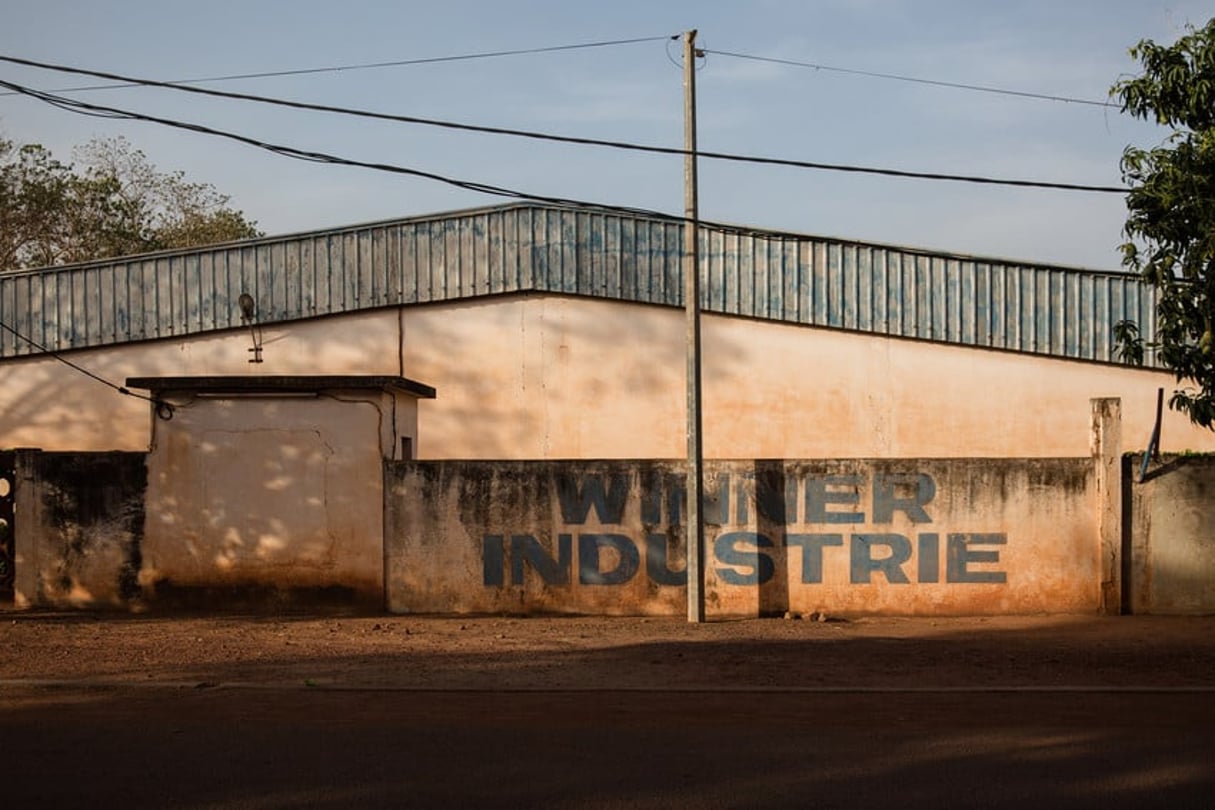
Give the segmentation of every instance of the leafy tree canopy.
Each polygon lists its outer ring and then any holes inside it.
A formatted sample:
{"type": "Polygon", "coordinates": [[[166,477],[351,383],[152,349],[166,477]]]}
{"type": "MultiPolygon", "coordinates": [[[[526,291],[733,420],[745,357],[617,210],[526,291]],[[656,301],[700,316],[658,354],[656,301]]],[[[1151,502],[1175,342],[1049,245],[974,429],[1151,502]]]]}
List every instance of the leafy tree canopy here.
{"type": "MultiPolygon", "coordinates": [[[[1215,22],[1214,18],[1199,30],[1192,27],[1172,45],[1160,45],[1144,39],[1129,51],[1144,69],[1140,75],[1119,81],[1110,91],[1127,113],[1174,129],[1162,145],[1149,149],[1126,147],[1121,164],[1124,179],[1130,188],[1122,252],[1124,265],[1140,273],[1158,291],[1156,337],[1148,346],[1183,385],[1170,399],[1171,408],[1187,413],[1192,421],[1207,428],[1215,426],[1215,211],[1215,22]]],[[[1121,324],[1115,333],[1123,359],[1142,362],[1144,345],[1135,324],[1121,324]]]]}
{"type": "Polygon", "coordinates": [[[17,145],[0,137],[0,271],[83,261],[248,238],[260,235],[255,222],[228,206],[229,198],[208,184],[188,182],[182,172],[162,173],[124,138],[96,139],[75,150],[76,164],[62,163],[40,144],[17,145]]]}

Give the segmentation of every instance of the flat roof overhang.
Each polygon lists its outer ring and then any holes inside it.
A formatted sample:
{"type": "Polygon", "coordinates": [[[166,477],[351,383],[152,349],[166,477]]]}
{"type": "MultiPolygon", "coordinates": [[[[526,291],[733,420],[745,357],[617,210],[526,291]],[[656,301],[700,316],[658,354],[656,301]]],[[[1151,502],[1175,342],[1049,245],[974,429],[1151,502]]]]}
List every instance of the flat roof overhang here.
{"type": "Polygon", "coordinates": [[[134,377],[127,378],[125,387],[150,391],[156,394],[179,392],[214,394],[294,394],[336,390],[369,390],[392,391],[408,394],[421,399],[434,399],[437,391],[432,387],[401,376],[379,375],[251,375],[209,376],[196,376],[134,377]]]}

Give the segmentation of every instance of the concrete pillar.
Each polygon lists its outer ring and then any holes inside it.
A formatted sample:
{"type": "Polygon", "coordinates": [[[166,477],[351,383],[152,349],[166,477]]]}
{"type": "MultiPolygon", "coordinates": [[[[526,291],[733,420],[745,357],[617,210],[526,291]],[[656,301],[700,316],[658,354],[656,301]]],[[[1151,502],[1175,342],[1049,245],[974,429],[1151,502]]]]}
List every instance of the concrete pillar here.
{"type": "Polygon", "coordinates": [[[1123,498],[1122,493],[1121,403],[1119,398],[1099,398],[1091,400],[1091,451],[1095,466],[1096,495],[1100,572],[1099,611],[1106,614],[1118,614],[1121,610],[1121,567],[1123,498]]]}
{"type": "Polygon", "coordinates": [[[14,606],[18,608],[30,608],[41,605],[41,541],[44,534],[40,469],[38,464],[41,451],[30,449],[20,449],[15,452],[14,533],[14,606]]]}

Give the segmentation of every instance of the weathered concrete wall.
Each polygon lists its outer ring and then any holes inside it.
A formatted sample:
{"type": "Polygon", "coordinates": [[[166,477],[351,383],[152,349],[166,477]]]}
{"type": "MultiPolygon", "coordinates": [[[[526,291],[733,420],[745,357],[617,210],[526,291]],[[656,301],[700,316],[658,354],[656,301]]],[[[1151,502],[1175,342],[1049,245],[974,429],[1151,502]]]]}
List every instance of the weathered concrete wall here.
{"type": "Polygon", "coordinates": [[[15,486],[16,482],[15,471],[15,453],[11,451],[0,451],[0,603],[12,603],[14,598],[15,545],[14,528],[15,486]]]}
{"type": "MultiPolygon", "coordinates": [[[[1081,458],[1026,460],[824,461],[711,462],[706,472],[706,603],[709,616],[740,616],[811,612],[922,615],[1097,611],[1101,605],[1101,555],[1093,462],[1081,458]]],[[[682,529],[683,475],[680,462],[428,462],[387,464],[386,547],[388,608],[397,612],[562,612],[624,614],[681,614],[685,609],[685,546],[682,529]]]]}
{"type": "Polygon", "coordinates": [[[1135,613],[1184,614],[1215,614],[1215,457],[1183,457],[1169,458],[1163,465],[1150,471],[1142,483],[1128,481],[1126,486],[1131,494],[1128,563],[1131,583],[1128,608],[1135,613]]]}
{"type": "MultiPolygon", "coordinates": [[[[437,387],[440,398],[420,404],[417,456],[426,459],[672,458],[684,455],[684,329],[681,310],[550,295],[512,295],[280,324],[265,330],[264,364],[249,365],[247,330],[183,339],[169,339],[69,354],[81,366],[119,383],[130,376],[258,373],[404,374],[437,387]]],[[[705,453],[712,458],[1074,457],[1086,455],[1090,398],[1121,397],[1124,445],[1144,446],[1153,424],[1156,388],[1173,389],[1172,376],[1161,372],[720,316],[704,317],[704,391],[705,453]]],[[[38,446],[54,450],[147,449],[150,423],[146,403],[119,395],[51,358],[0,362],[0,447],[38,446]]],[[[1166,450],[1215,450],[1215,436],[1166,411],[1163,433],[1166,450]]]]}
{"type": "Polygon", "coordinates": [[[46,453],[30,450],[16,453],[17,505],[14,603],[19,607],[113,607],[126,605],[140,597],[138,575],[142,562],[142,540],[147,479],[143,453],[46,453]]]}
{"type": "Polygon", "coordinates": [[[394,440],[384,432],[394,406],[390,394],[347,392],[340,397],[216,396],[176,402],[172,420],[154,419],[154,444],[148,460],[149,477],[147,519],[140,579],[149,599],[214,603],[226,593],[234,599],[356,601],[379,605],[383,599],[382,463],[394,440]]]}

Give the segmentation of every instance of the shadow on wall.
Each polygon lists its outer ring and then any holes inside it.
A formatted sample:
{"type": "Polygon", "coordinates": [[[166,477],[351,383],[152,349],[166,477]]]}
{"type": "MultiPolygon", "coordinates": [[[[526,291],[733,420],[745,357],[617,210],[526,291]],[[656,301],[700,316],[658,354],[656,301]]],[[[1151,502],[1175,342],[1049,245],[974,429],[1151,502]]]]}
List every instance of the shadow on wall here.
{"type": "MultiPolygon", "coordinates": [[[[782,542],[775,542],[767,550],[775,572],[788,572],[788,544],[783,541],[792,522],[788,513],[787,493],[791,490],[796,498],[796,488],[787,487],[786,465],[781,461],[756,461],[754,468],[755,503],[757,530],[757,537],[780,538],[782,542]]],[[[775,576],[761,582],[758,591],[758,616],[770,616],[784,614],[790,610],[789,577],[785,575],[775,576]]]]}
{"type": "MultiPolygon", "coordinates": [[[[415,348],[410,323],[412,317],[446,305],[421,305],[403,308],[404,332],[405,376],[424,380],[438,389],[436,401],[419,403],[417,455],[423,457],[429,454],[436,432],[453,434],[463,447],[475,447],[477,452],[460,454],[484,458],[510,458],[514,447],[527,445],[544,431],[544,399],[540,396],[527,396],[528,392],[502,391],[494,380],[480,372],[486,350],[476,336],[469,335],[456,318],[427,318],[427,345],[415,348]]],[[[509,345],[513,336],[501,335],[502,343],[509,345]]],[[[484,302],[459,307],[486,306],[484,302]]]]}
{"type": "MultiPolygon", "coordinates": [[[[671,308],[547,295],[511,295],[455,304],[423,305],[404,309],[406,373],[436,386],[439,399],[419,406],[422,458],[506,459],[556,457],[609,458],[678,456],[683,450],[685,350],[682,312],[671,308]],[[670,437],[656,446],[648,437],[670,437]],[[417,332],[411,332],[410,319],[418,321],[417,332]]],[[[738,385],[746,385],[741,346],[718,338],[704,354],[702,373],[738,379],[738,385]]]]}
{"type": "Polygon", "coordinates": [[[147,448],[150,405],[141,398],[146,392],[125,396],[116,390],[130,377],[175,376],[222,374],[380,374],[397,372],[396,317],[390,310],[275,324],[267,330],[265,363],[251,366],[247,361],[250,337],[246,328],[117,344],[61,353],[61,361],[50,355],[0,359],[0,447],[35,447],[52,450],[134,450],[147,448]],[[115,387],[89,377],[90,373],[115,387]],[[80,366],[77,370],[63,360],[80,366]]]}
{"type": "Polygon", "coordinates": [[[151,480],[141,585],[152,603],[229,608],[268,603],[281,605],[382,605],[382,462],[379,427],[389,416],[380,410],[385,403],[347,399],[322,393],[316,396],[248,398],[202,398],[180,402],[173,419],[158,424],[157,445],[150,457],[151,480]]]}
{"type": "MultiPolygon", "coordinates": [[[[0,361],[4,383],[0,392],[0,423],[3,427],[0,445],[46,447],[56,450],[136,449],[147,446],[147,402],[121,393],[48,356],[17,358],[0,361]]],[[[135,356],[114,350],[98,350],[71,354],[69,359],[101,378],[117,385],[140,366],[135,356]]]]}
{"type": "Polygon", "coordinates": [[[1124,540],[1123,544],[1124,610],[1137,613],[1180,614],[1215,614],[1215,457],[1208,455],[1167,457],[1162,465],[1149,470],[1142,481],[1137,481],[1139,457],[1127,459],[1124,465],[1124,540]]]}
{"type": "MultiPolygon", "coordinates": [[[[1096,610],[1094,595],[1099,576],[1090,458],[1000,460],[799,460],[713,461],[706,466],[704,570],[706,611],[713,616],[821,614],[955,615],[1096,610]]],[[[686,601],[685,482],[680,461],[460,461],[389,463],[385,519],[388,605],[393,612],[482,613],[586,613],[600,615],[674,615],[686,601]]]]}
{"type": "MultiPolygon", "coordinates": [[[[149,506],[149,534],[144,536],[144,477],[136,488],[125,476],[87,473],[89,459],[107,454],[56,452],[63,447],[149,446],[148,424],[173,428],[190,421],[188,402],[167,420],[155,417],[151,403],[122,394],[47,355],[3,361],[5,389],[0,395],[3,436],[43,441],[57,451],[34,455],[49,477],[38,482],[46,536],[37,538],[36,558],[19,562],[28,573],[22,596],[48,605],[130,605],[144,598],[187,597],[185,586],[208,581],[220,592],[202,596],[208,607],[239,607],[238,590],[257,603],[305,589],[311,602],[357,602],[374,592],[377,607],[382,607],[381,458],[379,428],[390,424],[397,412],[366,413],[356,420],[363,431],[353,445],[340,434],[336,440],[308,423],[280,430],[278,413],[220,415],[203,440],[192,444],[193,460],[178,456],[182,475],[157,470],[150,490],[160,494],[149,506]],[[133,499],[123,508],[103,499],[121,490],[133,499]],[[169,558],[172,576],[161,578],[155,565],[169,558]],[[82,473],[74,474],[68,458],[82,459],[82,473]],[[355,515],[375,530],[366,531],[348,518],[355,515]]],[[[92,374],[120,385],[130,376],[181,375],[197,370],[190,365],[214,360],[206,341],[248,341],[244,332],[204,339],[193,353],[177,338],[73,353],[71,359],[92,374]]],[[[346,362],[396,355],[391,343],[386,353],[383,331],[350,329],[342,345],[346,362]]],[[[254,371],[273,374],[291,373],[300,348],[313,333],[301,324],[281,327],[283,352],[254,371]]],[[[329,425],[341,425],[360,404],[325,400],[329,425]]],[[[145,455],[135,452],[142,473],[145,455]]],[[[352,371],[344,367],[323,370],[336,373],[352,371]]]]}

